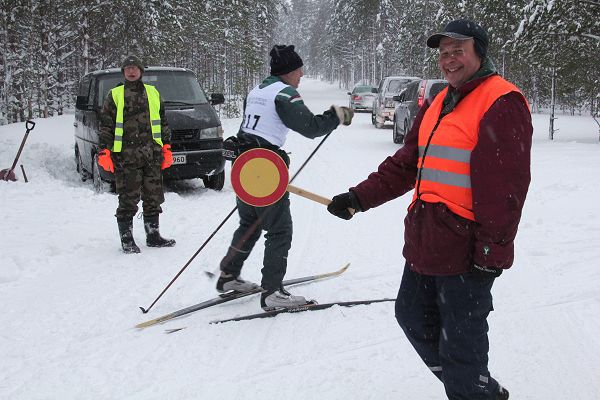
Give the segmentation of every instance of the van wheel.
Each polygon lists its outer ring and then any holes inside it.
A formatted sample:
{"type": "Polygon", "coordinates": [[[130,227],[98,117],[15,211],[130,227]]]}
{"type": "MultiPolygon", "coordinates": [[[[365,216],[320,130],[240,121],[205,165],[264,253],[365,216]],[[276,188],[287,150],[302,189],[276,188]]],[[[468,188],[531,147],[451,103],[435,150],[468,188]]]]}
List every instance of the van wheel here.
{"type": "Polygon", "coordinates": [[[76,169],[79,174],[82,181],[85,182],[86,180],[90,178],[90,176],[83,166],[83,162],[79,151],[78,146],[75,146],[75,153],[76,169]]]}
{"type": "Polygon", "coordinates": [[[202,178],[204,184],[206,188],[207,188],[219,191],[224,187],[225,177],[225,173],[226,172],[222,171],[221,172],[215,175],[206,176],[202,178]]]}
{"type": "Polygon", "coordinates": [[[372,116],[371,121],[373,125],[376,125],[376,117],[373,109],[372,114],[372,116]]]}
{"type": "Polygon", "coordinates": [[[92,170],[93,188],[96,193],[103,193],[107,192],[111,190],[111,184],[107,182],[103,181],[100,175],[100,167],[98,163],[98,154],[95,154],[93,160],[92,166],[92,170]]]}

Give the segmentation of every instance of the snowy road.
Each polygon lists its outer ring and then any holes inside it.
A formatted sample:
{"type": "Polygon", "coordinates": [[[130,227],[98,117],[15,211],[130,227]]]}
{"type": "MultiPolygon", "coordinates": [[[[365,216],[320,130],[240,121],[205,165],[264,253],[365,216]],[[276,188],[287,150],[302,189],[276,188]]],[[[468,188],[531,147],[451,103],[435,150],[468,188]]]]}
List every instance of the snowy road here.
{"type": "MultiPolygon", "coordinates": [[[[246,322],[210,325],[208,321],[260,311],[257,296],[221,305],[141,332],[133,328],[135,324],[215,296],[214,283],[204,276],[203,270],[214,270],[226,250],[238,218],[230,219],[180,278],[147,315],[142,315],[137,306],[147,307],[236,204],[229,180],[221,193],[205,189],[201,182],[184,182],[169,186],[161,222],[162,233],[177,240],[175,249],[146,248],[141,220],[135,220],[134,235],[143,252],[139,255],[124,255],[120,250],[115,219],[116,197],[111,194],[94,195],[90,182],[82,183],[74,170],[72,115],[38,120],[21,157],[30,182],[0,183],[0,305],[0,399],[256,399],[283,398],[293,400],[336,399],[444,399],[443,389],[417,357],[394,320],[393,303],[321,311],[246,322]],[[168,336],[163,329],[183,326],[188,328],[168,336]]],[[[560,116],[556,141],[547,141],[547,116],[535,115],[532,182],[516,244],[516,265],[499,279],[494,289],[496,311],[490,316],[490,370],[520,400],[600,399],[600,341],[596,340],[600,325],[600,232],[598,172],[600,168],[600,148],[595,123],[589,118],[560,116]]],[[[410,195],[345,221],[330,216],[323,205],[292,196],[294,236],[287,278],[332,271],[351,261],[351,268],[341,277],[296,288],[293,292],[324,302],[396,296],[402,269],[403,220],[410,195]]],[[[391,126],[379,131],[370,124],[370,114],[358,114],[351,126],[336,129],[293,184],[330,198],[365,178],[387,156],[399,147],[392,142],[391,126]]],[[[311,109],[319,113],[333,104],[347,104],[344,90],[306,78],[298,89],[311,109]]],[[[24,123],[0,127],[0,168],[10,167],[24,133],[24,123]]],[[[318,143],[291,133],[285,148],[292,153],[291,175],[318,143]]],[[[244,278],[260,281],[261,241],[244,268],[244,278]]],[[[240,120],[223,120],[226,135],[234,135],[240,120]]]]}

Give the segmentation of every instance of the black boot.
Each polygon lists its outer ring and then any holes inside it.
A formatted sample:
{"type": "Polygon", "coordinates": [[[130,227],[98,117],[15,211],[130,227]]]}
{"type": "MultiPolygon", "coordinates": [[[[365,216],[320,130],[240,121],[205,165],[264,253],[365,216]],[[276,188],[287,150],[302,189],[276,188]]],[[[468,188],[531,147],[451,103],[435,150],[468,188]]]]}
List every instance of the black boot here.
{"type": "Polygon", "coordinates": [[[175,245],[176,241],[172,239],[166,239],[160,236],[159,227],[159,215],[152,216],[148,216],[144,215],[144,226],[147,236],[146,242],[148,247],[172,247],[175,245]]]}
{"type": "Polygon", "coordinates": [[[501,386],[499,387],[499,391],[497,395],[496,400],[508,400],[509,398],[509,391],[501,386]]]}
{"type": "Polygon", "coordinates": [[[117,219],[120,236],[123,251],[127,254],[136,253],[140,253],[140,249],[136,244],[133,237],[132,233],[133,223],[133,218],[127,219],[117,219]]]}

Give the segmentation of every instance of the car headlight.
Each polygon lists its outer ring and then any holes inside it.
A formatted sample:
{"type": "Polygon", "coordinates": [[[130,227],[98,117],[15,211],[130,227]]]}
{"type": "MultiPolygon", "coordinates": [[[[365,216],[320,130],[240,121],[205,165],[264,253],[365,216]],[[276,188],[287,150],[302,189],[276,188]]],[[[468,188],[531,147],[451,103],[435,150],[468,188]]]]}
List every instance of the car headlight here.
{"type": "Polygon", "coordinates": [[[223,130],[222,126],[218,126],[216,127],[206,128],[200,130],[200,138],[203,139],[211,139],[222,138],[223,136],[223,130]]]}

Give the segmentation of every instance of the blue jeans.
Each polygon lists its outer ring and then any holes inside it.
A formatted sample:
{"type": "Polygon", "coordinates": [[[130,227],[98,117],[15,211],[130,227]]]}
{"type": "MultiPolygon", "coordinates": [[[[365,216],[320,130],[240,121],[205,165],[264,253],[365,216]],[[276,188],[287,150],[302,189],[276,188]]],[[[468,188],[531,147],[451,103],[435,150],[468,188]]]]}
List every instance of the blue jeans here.
{"type": "Polygon", "coordinates": [[[449,400],[493,400],[499,391],[498,382],[491,377],[488,370],[488,353],[489,349],[487,315],[493,310],[491,290],[495,278],[482,278],[469,273],[450,276],[430,276],[414,273],[406,264],[396,303],[396,318],[410,342],[424,362],[444,385],[449,400]]]}

